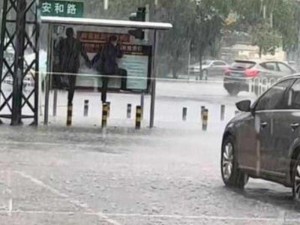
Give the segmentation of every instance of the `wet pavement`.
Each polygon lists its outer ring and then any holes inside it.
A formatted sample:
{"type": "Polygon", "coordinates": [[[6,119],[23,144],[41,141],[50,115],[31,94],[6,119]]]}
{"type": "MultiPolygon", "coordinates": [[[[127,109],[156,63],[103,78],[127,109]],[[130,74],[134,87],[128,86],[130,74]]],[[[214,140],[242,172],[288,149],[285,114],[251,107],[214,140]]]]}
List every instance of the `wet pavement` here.
{"type": "MultiPolygon", "coordinates": [[[[64,128],[64,115],[59,113],[56,119],[51,117],[51,123],[49,127],[42,126],[38,128],[26,127],[10,127],[4,124],[0,129],[0,225],[65,225],[100,224],[129,225],[176,224],[180,225],[223,224],[246,225],[257,224],[300,224],[300,211],[292,201],[291,190],[282,186],[264,181],[251,179],[244,191],[231,190],[224,187],[220,174],[220,148],[223,129],[226,123],[234,114],[234,102],[241,98],[250,97],[245,94],[236,98],[230,98],[221,90],[211,94],[211,99],[195,94],[196,86],[190,85],[190,89],[182,88],[182,94],[173,98],[171,92],[178,88],[163,84],[162,88],[158,87],[158,106],[165,106],[164,110],[158,107],[156,127],[151,130],[147,128],[147,116],[142,130],[135,130],[133,126],[134,120],[125,120],[127,102],[134,101],[138,102],[138,97],[110,95],[114,106],[108,128],[103,131],[95,117],[82,118],[82,112],[77,111],[76,122],[72,128],[64,128]],[[204,104],[210,108],[209,126],[207,131],[203,131],[198,117],[199,107],[204,104]],[[226,98],[226,121],[220,121],[219,107],[226,98]],[[181,121],[181,108],[184,104],[189,106],[188,122],[181,121]]],[[[78,103],[87,96],[77,95],[78,103]]],[[[202,86],[202,91],[206,88],[202,86]]]]}

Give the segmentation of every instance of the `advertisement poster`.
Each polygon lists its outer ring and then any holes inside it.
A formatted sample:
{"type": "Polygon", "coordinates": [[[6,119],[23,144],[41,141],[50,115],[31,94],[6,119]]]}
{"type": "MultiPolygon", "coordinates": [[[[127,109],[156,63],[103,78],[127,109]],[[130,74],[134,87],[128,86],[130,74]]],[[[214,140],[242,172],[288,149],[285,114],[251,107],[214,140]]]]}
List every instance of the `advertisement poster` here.
{"type": "MultiPolygon", "coordinates": [[[[118,59],[118,68],[127,70],[126,85],[126,90],[134,92],[141,92],[148,93],[149,91],[151,71],[152,53],[152,47],[150,46],[130,44],[131,36],[127,34],[99,32],[82,31],[78,31],[76,37],[81,43],[91,62],[97,54],[101,52],[111,36],[116,36],[118,39],[118,43],[123,54],[122,58],[118,59]]],[[[101,90],[102,84],[102,74],[94,68],[89,68],[81,57],[80,65],[76,80],[76,85],[77,89],[90,89],[101,90]]],[[[67,76],[60,76],[58,47],[63,35],[65,31],[65,27],[59,27],[55,30],[57,31],[56,38],[54,38],[53,49],[53,72],[58,75],[53,76],[53,81],[52,88],[61,89],[64,87],[61,83],[67,76]]],[[[115,76],[111,76],[109,80],[108,87],[111,91],[119,91],[121,87],[121,77],[117,75],[115,76]]]]}
{"type": "MultiPolygon", "coordinates": [[[[83,45],[84,49],[88,54],[91,59],[99,52],[100,52],[108,41],[109,37],[113,35],[118,37],[118,42],[123,53],[123,57],[118,60],[118,64],[119,68],[125,69],[127,73],[126,89],[131,91],[144,92],[148,92],[150,83],[149,78],[151,75],[151,56],[152,50],[151,46],[135,45],[130,43],[130,34],[116,34],[112,33],[92,32],[78,32],[77,37],[83,45]]],[[[121,85],[121,78],[111,78],[109,82],[109,88],[114,89],[119,89],[121,85]]],[[[77,82],[77,87],[85,87],[91,85],[96,85],[92,82],[85,78],[79,78],[77,82]]],[[[92,71],[87,69],[82,66],[81,73],[92,73],[97,74],[97,71],[92,71]]],[[[98,78],[96,82],[99,88],[102,84],[101,78],[98,78]]]]}

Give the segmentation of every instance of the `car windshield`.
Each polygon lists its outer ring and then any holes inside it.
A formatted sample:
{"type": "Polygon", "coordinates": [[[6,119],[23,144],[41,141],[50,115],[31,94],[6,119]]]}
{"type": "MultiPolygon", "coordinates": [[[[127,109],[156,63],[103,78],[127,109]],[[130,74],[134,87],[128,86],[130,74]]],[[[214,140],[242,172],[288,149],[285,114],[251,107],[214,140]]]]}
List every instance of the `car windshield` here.
{"type": "Polygon", "coordinates": [[[209,65],[214,61],[208,60],[204,60],[203,63],[203,65],[209,65]]]}
{"type": "Polygon", "coordinates": [[[300,70],[300,0],[0,0],[0,225],[257,225],[300,225],[300,74],[294,73],[300,70]]]}

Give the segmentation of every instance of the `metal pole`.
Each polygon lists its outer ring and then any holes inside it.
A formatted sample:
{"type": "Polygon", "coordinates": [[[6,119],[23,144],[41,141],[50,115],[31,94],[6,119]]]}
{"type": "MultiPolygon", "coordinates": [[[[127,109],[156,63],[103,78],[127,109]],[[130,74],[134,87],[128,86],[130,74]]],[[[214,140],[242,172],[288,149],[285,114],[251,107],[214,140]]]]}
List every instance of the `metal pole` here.
{"type": "Polygon", "coordinates": [[[141,104],[140,102],[141,106],[142,114],[142,120],[144,117],[144,92],[142,92],[141,97],[141,104]]]}
{"type": "Polygon", "coordinates": [[[8,15],[7,10],[7,1],[9,0],[4,0],[3,7],[2,17],[1,30],[0,50],[0,81],[0,90],[2,87],[2,80],[3,66],[4,48],[5,34],[6,20],[8,15]]]}
{"type": "Polygon", "coordinates": [[[190,69],[191,55],[190,51],[189,49],[188,63],[188,81],[190,81],[190,69]]]}
{"type": "MultiPolygon", "coordinates": [[[[148,4],[146,4],[145,8],[146,6],[146,19],[145,17],[146,20],[144,21],[149,22],[150,20],[150,5],[148,4]]],[[[148,44],[149,38],[149,30],[145,30],[145,40],[148,44]]]]}
{"type": "Polygon", "coordinates": [[[39,47],[40,29],[40,24],[36,21],[38,21],[39,10],[37,6],[36,5],[35,13],[35,17],[36,25],[35,23],[36,33],[35,41],[36,49],[36,53],[35,51],[36,57],[36,65],[35,70],[36,70],[34,79],[35,81],[34,87],[35,89],[35,107],[36,113],[35,111],[34,125],[37,126],[38,126],[39,120],[39,102],[40,98],[39,96],[41,92],[40,91],[40,80],[39,61],[39,52],[40,48],[39,47]]]}
{"type": "Polygon", "coordinates": [[[104,10],[108,10],[109,2],[109,0],[104,0],[104,10]]]}
{"type": "Polygon", "coordinates": [[[49,97],[50,81],[49,74],[47,74],[45,78],[45,102],[44,117],[44,125],[48,125],[49,111],[49,97]]]}
{"type": "MultiPolygon", "coordinates": [[[[6,25],[7,11],[8,0],[4,0],[2,14],[1,32],[0,49],[0,94],[2,91],[2,86],[3,66],[4,50],[5,32],[6,25]]],[[[2,124],[2,122],[0,119],[0,124],[2,124]]],[[[1,102],[1,96],[0,98],[0,104],[1,102]]]]}
{"type": "Polygon", "coordinates": [[[57,103],[58,93],[57,89],[54,90],[53,101],[53,116],[56,117],[57,113],[57,103]]]}
{"type": "Polygon", "coordinates": [[[17,32],[16,37],[16,46],[15,63],[13,79],[13,91],[12,108],[12,112],[11,125],[19,125],[23,122],[21,121],[22,117],[22,91],[23,85],[24,63],[24,50],[25,34],[26,12],[26,1],[24,0],[20,0],[18,1],[17,2],[17,11],[16,32],[17,32]]]}
{"type": "Polygon", "coordinates": [[[151,89],[151,99],[150,116],[150,128],[152,128],[154,127],[155,113],[155,106],[156,88],[156,61],[155,59],[157,51],[157,30],[154,30],[154,36],[153,47],[152,60],[152,64],[151,89]]]}
{"type": "Polygon", "coordinates": [[[49,111],[49,101],[50,83],[50,73],[52,70],[52,66],[51,68],[52,62],[51,64],[52,58],[52,30],[53,28],[51,24],[50,24],[48,28],[48,48],[47,65],[47,71],[45,79],[45,102],[44,119],[44,125],[48,125],[49,111]]]}

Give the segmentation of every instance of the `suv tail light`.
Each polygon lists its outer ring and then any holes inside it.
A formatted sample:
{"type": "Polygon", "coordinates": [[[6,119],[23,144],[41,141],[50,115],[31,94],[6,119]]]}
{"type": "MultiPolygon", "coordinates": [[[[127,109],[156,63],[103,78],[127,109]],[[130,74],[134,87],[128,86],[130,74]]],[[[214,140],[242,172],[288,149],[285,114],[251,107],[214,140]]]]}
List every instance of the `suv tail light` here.
{"type": "Polygon", "coordinates": [[[245,70],[245,73],[246,77],[257,77],[259,75],[259,71],[254,69],[249,69],[245,70]]]}
{"type": "Polygon", "coordinates": [[[228,69],[225,69],[224,75],[227,76],[231,76],[231,70],[227,68],[228,69]]]}

